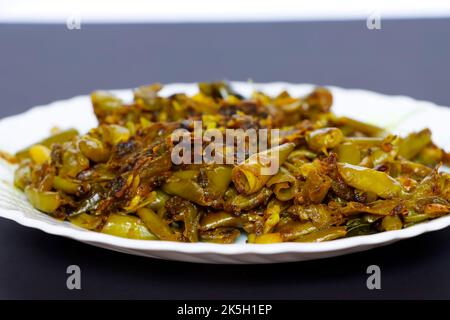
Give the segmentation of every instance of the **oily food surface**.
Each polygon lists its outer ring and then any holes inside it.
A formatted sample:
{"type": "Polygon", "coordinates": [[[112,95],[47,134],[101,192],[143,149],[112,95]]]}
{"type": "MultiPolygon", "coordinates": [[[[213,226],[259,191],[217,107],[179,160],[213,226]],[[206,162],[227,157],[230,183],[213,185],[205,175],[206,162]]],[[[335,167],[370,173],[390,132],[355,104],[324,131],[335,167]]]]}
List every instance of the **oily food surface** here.
{"type": "MultiPolygon", "coordinates": [[[[126,103],[106,92],[93,92],[92,103],[100,126],[81,136],[75,129],[57,133],[7,159],[20,163],[15,175],[15,185],[24,191],[29,201],[35,208],[56,218],[68,220],[77,225],[88,229],[133,239],[197,242],[233,243],[242,232],[247,233],[249,243],[270,243],[287,241],[314,242],[399,229],[450,213],[450,176],[438,170],[441,163],[448,163],[449,157],[446,152],[433,144],[429,130],[412,133],[405,137],[397,137],[375,126],[344,117],[337,117],[331,112],[332,96],[326,88],[317,88],[306,97],[291,97],[286,91],[273,98],[259,91],[245,98],[224,83],[201,83],[197,95],[177,94],[164,98],[158,94],[161,86],[156,84],[135,89],[133,103],[126,103]],[[256,130],[279,129],[279,137],[274,145],[256,154],[247,153],[242,161],[231,163],[174,164],[172,154],[178,144],[172,138],[174,131],[181,129],[188,133],[188,138],[195,142],[195,126],[199,120],[203,129],[224,132],[228,129],[256,130]],[[260,174],[265,165],[261,159],[278,162],[277,170],[269,174],[260,174]]],[[[218,144],[215,152],[230,154],[226,147],[218,144]]]]}

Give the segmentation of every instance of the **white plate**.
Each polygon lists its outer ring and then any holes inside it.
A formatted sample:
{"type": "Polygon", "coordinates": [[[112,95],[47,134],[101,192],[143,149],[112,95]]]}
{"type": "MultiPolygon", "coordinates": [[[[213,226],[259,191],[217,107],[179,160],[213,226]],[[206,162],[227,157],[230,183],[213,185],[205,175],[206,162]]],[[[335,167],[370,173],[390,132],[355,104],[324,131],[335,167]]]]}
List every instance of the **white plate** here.
{"type": "MultiPolygon", "coordinates": [[[[11,186],[14,168],[2,161],[0,165],[0,216],[13,220],[23,225],[41,230],[51,234],[63,236],[97,246],[126,253],[163,259],[205,263],[272,263],[309,260],[335,256],[366,250],[416,236],[431,231],[442,229],[450,225],[450,216],[444,217],[397,231],[384,232],[378,234],[341,239],[322,243],[286,243],[262,245],[250,245],[243,242],[227,245],[200,243],[195,244],[158,241],[129,240],[81,229],[69,223],[55,220],[33,209],[26,200],[23,194],[11,186]]],[[[353,90],[331,87],[335,100],[333,111],[340,115],[345,115],[386,127],[394,132],[402,134],[428,127],[432,129],[434,141],[446,149],[450,149],[450,137],[447,132],[450,121],[450,109],[437,106],[429,102],[417,101],[407,97],[397,96],[388,96],[362,90],[353,90]]],[[[57,126],[64,129],[74,127],[84,132],[95,126],[96,122],[88,96],[80,96],[68,100],[58,101],[46,106],[35,107],[26,113],[0,120],[0,150],[14,152],[47,136],[52,127],[57,126]]],[[[282,83],[254,84],[236,82],[232,84],[239,93],[247,94],[256,89],[275,95],[285,88],[294,95],[302,95],[308,93],[314,86],[282,83]]],[[[196,93],[196,84],[172,84],[165,87],[162,93],[167,95],[177,92],[196,93]]],[[[125,99],[131,99],[132,95],[130,90],[119,90],[114,92],[125,99]]]]}

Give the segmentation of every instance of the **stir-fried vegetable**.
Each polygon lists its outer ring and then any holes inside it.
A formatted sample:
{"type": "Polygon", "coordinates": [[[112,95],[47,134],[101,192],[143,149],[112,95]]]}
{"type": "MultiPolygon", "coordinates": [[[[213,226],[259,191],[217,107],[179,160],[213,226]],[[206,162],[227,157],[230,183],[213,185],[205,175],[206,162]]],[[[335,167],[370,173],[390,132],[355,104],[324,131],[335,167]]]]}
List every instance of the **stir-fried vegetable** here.
{"type": "MultiPolygon", "coordinates": [[[[248,242],[258,244],[285,242],[318,242],[399,229],[450,213],[450,175],[438,169],[450,159],[448,154],[433,143],[428,129],[402,137],[394,136],[382,128],[346,117],[338,117],[330,112],[333,99],[331,92],[325,88],[317,88],[306,97],[293,97],[286,91],[274,97],[255,91],[251,97],[243,97],[224,82],[199,84],[199,92],[192,96],[177,93],[167,97],[160,95],[161,85],[155,84],[136,89],[133,101],[128,104],[105,92],[92,93],[92,104],[100,125],[83,135],[72,129],[58,133],[12,156],[2,152],[2,158],[18,164],[14,180],[15,186],[24,191],[31,205],[42,212],[90,230],[133,239],[195,242],[234,243],[242,232],[248,234],[248,242]],[[214,154],[232,158],[232,162],[209,162],[174,163],[172,152],[184,142],[172,140],[172,134],[182,128],[189,143],[197,141],[196,121],[202,121],[201,130],[213,129],[215,134],[223,134],[229,129],[261,131],[279,129],[279,134],[263,149],[252,150],[256,141],[242,140],[247,148],[243,158],[238,158],[232,149],[239,141],[214,141],[214,154]]],[[[204,156],[205,151],[192,148],[181,156],[189,160],[204,156]]]]}

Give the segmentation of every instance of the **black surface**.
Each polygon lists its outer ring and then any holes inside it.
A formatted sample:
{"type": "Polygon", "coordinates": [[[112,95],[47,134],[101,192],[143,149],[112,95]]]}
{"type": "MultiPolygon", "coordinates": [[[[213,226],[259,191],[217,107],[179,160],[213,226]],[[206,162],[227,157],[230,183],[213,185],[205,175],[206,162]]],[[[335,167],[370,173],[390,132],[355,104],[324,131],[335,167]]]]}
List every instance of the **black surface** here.
{"type": "MultiPolygon", "coordinates": [[[[390,94],[403,94],[450,106],[449,74],[450,40],[450,19],[436,20],[382,21],[382,30],[368,30],[363,21],[264,24],[168,25],[118,25],[102,26],[82,25],[82,30],[69,30],[63,25],[44,26],[28,25],[0,25],[0,117],[19,113],[33,106],[90,92],[94,89],[125,88],[156,81],[163,82],[211,80],[224,78],[237,80],[309,82],[363,88],[390,94]]],[[[374,250],[342,257],[308,262],[273,265],[233,266],[202,265],[162,261],[125,255],[93,247],[20,226],[13,222],[0,219],[0,298],[150,298],[169,299],[228,298],[232,299],[287,298],[386,298],[450,298],[450,230],[436,232],[374,250]],[[69,291],[66,287],[66,267],[73,263],[82,268],[82,291],[69,291]],[[366,267],[373,264],[380,265],[382,273],[382,290],[371,291],[366,288],[366,267]]]]}

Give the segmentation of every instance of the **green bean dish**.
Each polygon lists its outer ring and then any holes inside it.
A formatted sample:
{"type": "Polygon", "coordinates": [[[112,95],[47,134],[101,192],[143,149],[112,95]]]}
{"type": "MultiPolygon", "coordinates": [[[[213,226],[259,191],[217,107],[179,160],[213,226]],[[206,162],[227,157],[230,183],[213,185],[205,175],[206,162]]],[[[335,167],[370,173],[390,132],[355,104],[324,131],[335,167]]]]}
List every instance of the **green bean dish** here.
{"type": "Polygon", "coordinates": [[[154,84],[135,88],[133,102],[125,102],[113,95],[102,91],[92,92],[91,101],[99,125],[83,135],[73,128],[65,131],[55,129],[51,136],[13,155],[0,155],[17,164],[14,182],[34,208],[57,219],[69,221],[82,228],[130,239],[233,244],[242,235],[247,235],[247,243],[319,242],[400,229],[450,213],[450,175],[442,170],[450,161],[450,155],[433,143],[430,130],[426,129],[403,136],[397,136],[377,126],[332,113],[333,96],[328,88],[318,87],[304,97],[293,97],[286,90],[273,97],[258,91],[244,97],[225,82],[198,83],[198,93],[191,95],[180,93],[168,96],[161,94],[162,85],[154,84]]]}

